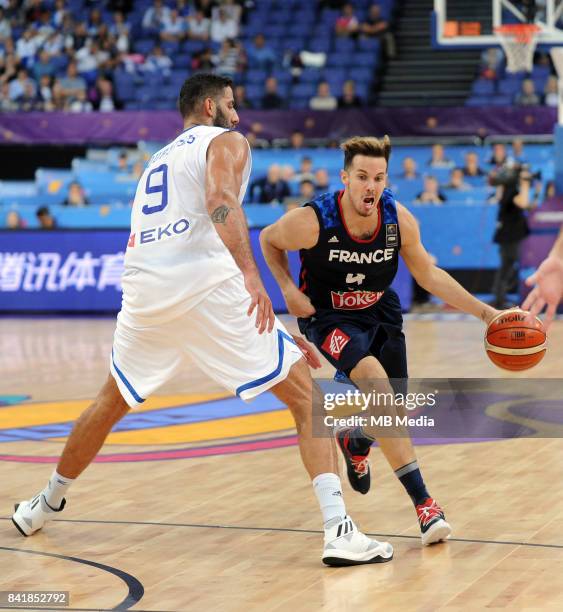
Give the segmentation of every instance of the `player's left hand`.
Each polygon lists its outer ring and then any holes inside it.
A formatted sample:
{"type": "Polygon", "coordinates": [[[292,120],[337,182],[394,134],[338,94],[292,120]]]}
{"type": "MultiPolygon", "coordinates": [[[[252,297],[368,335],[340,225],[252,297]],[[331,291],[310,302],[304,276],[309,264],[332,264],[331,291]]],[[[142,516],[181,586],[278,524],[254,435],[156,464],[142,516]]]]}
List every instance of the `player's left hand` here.
{"type": "Polygon", "coordinates": [[[292,336],[298,347],[300,349],[304,356],[308,365],[314,369],[318,369],[322,367],[320,360],[313,346],[308,342],[300,336],[292,335],[292,336]]]}
{"type": "Polygon", "coordinates": [[[256,308],[256,322],[255,324],[259,334],[262,334],[267,328],[268,334],[272,331],[275,321],[275,317],[271,301],[265,289],[258,272],[251,274],[247,274],[244,278],[245,286],[251,298],[251,303],[247,312],[250,317],[256,308]]]}
{"type": "Polygon", "coordinates": [[[534,288],[528,295],[521,307],[525,310],[531,311],[528,318],[529,323],[540,313],[547,303],[547,310],[544,324],[547,331],[556,313],[557,306],[563,298],[563,262],[556,257],[550,256],[540,265],[536,272],[526,279],[525,283],[529,286],[537,285],[534,288]]]}

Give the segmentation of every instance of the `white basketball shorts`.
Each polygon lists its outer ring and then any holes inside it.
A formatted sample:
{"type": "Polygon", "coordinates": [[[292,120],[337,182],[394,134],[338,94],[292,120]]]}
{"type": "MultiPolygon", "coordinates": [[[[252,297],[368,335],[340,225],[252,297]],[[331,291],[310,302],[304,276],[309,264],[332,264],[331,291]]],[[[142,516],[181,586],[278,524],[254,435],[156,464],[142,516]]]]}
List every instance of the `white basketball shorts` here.
{"type": "Polygon", "coordinates": [[[180,371],[195,365],[221,385],[245,400],[251,399],[286,378],[291,367],[303,355],[283,325],[277,318],[272,332],[259,335],[255,325],[256,310],[249,318],[247,312],[251,301],[241,276],[236,276],[224,282],[179,318],[154,326],[138,324],[123,311],[118,316],[109,368],[128,406],[136,407],[180,371]]]}

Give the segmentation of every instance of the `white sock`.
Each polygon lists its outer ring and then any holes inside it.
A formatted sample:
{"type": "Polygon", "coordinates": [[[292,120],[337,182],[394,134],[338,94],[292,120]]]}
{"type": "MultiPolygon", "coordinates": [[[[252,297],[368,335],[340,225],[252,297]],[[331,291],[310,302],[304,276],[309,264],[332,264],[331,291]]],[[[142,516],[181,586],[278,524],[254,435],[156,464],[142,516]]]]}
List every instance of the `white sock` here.
{"type": "Polygon", "coordinates": [[[346,512],[340,479],[337,474],[331,473],[324,473],[315,477],[312,482],[321,510],[323,517],[325,530],[336,524],[345,518],[346,512]]]}
{"type": "Polygon", "coordinates": [[[70,479],[60,475],[55,469],[50,479],[46,488],[42,492],[48,505],[54,510],[58,510],[60,507],[63,499],[74,479],[70,479]]]}

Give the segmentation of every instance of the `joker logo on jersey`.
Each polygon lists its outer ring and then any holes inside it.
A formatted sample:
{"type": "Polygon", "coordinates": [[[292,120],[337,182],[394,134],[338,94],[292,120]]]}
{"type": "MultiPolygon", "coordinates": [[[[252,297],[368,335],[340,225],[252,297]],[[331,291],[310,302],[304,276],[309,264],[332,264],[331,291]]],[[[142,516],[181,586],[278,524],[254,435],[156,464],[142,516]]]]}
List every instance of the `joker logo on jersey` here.
{"type": "Polygon", "coordinates": [[[378,302],[384,292],[366,291],[355,291],[337,292],[331,291],[332,305],[334,309],[339,309],[352,310],[368,308],[378,302]]]}

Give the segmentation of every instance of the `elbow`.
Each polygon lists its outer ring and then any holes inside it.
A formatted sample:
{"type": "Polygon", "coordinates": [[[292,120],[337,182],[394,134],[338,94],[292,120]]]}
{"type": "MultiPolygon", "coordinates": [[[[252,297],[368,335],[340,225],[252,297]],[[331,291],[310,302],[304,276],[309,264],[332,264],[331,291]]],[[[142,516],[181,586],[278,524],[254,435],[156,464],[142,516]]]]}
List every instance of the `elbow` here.
{"type": "Polygon", "coordinates": [[[221,188],[213,191],[208,191],[206,195],[206,207],[209,212],[213,212],[218,206],[225,205],[231,208],[239,204],[238,197],[229,189],[225,188],[221,188]]]}
{"type": "Polygon", "coordinates": [[[433,284],[432,282],[433,276],[431,267],[428,269],[413,271],[413,276],[418,285],[430,293],[432,293],[433,284]]]}

